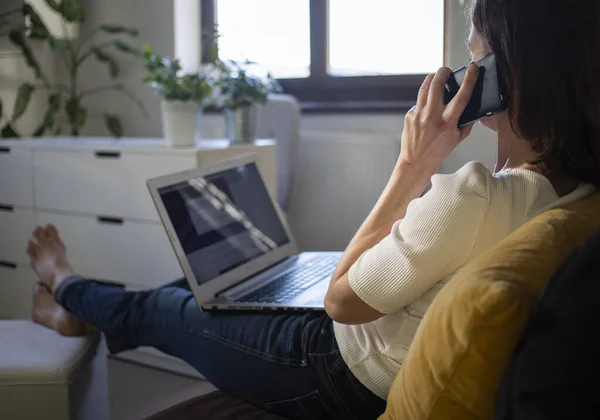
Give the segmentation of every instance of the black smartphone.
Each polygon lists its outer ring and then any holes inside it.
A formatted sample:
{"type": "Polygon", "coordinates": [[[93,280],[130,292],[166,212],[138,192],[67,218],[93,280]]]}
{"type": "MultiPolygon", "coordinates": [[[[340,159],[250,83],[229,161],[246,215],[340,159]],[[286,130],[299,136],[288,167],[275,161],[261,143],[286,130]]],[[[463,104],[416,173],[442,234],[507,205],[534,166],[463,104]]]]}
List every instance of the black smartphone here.
{"type": "MultiPolygon", "coordinates": [[[[481,119],[499,113],[507,109],[506,97],[494,54],[489,54],[481,60],[475,63],[479,66],[478,80],[469,103],[465,109],[459,120],[459,127],[465,126],[481,119]]],[[[450,77],[445,87],[444,103],[448,104],[457,93],[464,80],[468,65],[453,72],[450,77]]]]}

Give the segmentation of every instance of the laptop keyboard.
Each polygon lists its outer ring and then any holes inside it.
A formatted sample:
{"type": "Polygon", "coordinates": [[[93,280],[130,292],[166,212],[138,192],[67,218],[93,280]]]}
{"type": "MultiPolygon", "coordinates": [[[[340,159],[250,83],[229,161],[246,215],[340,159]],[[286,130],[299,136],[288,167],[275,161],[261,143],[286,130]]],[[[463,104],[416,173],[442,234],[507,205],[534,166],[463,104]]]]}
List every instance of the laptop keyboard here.
{"type": "Polygon", "coordinates": [[[281,303],[288,301],[323,279],[323,278],[332,274],[339,260],[339,256],[333,255],[331,256],[315,256],[314,260],[304,262],[281,275],[273,281],[261,288],[235,301],[237,302],[250,303],[281,303]]]}

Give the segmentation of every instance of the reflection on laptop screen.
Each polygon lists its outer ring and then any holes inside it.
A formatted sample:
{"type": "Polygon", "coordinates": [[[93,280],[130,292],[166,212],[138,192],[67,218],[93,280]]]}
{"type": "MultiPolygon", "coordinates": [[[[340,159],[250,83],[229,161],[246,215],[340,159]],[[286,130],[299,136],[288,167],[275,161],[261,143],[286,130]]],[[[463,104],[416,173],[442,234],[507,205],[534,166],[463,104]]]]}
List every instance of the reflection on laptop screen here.
{"type": "Polygon", "coordinates": [[[290,241],[281,223],[261,177],[254,163],[245,165],[193,179],[159,189],[158,191],[190,265],[199,284],[205,283],[290,241]]]}

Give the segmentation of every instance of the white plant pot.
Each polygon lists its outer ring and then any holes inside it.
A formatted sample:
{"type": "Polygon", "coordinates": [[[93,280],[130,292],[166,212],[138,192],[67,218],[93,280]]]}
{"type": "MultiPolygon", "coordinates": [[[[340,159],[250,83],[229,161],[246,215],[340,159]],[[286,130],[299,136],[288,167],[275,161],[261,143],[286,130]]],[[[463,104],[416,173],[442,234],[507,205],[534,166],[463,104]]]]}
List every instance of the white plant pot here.
{"type": "Polygon", "coordinates": [[[173,148],[180,148],[193,147],[195,143],[195,135],[198,122],[202,114],[202,110],[196,102],[168,101],[163,100],[161,103],[161,108],[163,132],[168,147],[173,148]]]}

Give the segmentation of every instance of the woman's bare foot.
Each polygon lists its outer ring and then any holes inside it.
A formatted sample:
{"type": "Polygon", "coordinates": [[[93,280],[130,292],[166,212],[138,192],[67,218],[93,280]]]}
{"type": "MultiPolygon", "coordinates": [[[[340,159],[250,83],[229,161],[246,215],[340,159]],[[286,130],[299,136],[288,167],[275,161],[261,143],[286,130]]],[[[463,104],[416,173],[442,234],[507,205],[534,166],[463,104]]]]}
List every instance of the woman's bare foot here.
{"type": "Polygon", "coordinates": [[[95,329],[67,311],[55,302],[54,298],[45,284],[40,282],[34,286],[33,297],[33,304],[32,317],[33,321],[46,327],[54,330],[64,336],[81,336],[95,332],[95,329]]]}
{"type": "Polygon", "coordinates": [[[35,229],[33,233],[34,240],[29,240],[28,245],[27,252],[30,258],[31,265],[39,277],[40,281],[47,286],[50,292],[54,293],[62,281],[74,274],[67,260],[66,253],[66,248],[60,237],[56,228],[52,225],[47,225],[45,228],[40,226],[35,229]]]}

